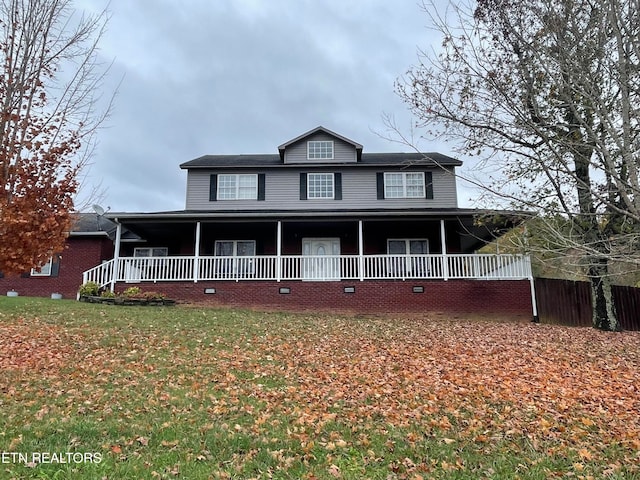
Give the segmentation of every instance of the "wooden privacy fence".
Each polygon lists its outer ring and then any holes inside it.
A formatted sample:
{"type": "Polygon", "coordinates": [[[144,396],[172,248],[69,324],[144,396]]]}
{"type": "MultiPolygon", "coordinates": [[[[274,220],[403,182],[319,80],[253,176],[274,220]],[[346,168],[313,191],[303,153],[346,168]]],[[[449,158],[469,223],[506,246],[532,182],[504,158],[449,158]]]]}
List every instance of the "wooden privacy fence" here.
{"type": "MultiPolygon", "coordinates": [[[[539,318],[542,323],[557,324],[571,326],[592,326],[592,302],[589,282],[542,278],[535,278],[535,285],[539,318]]],[[[640,288],[636,288],[624,286],[613,286],[613,294],[619,320],[623,330],[640,330],[640,288]]]]}

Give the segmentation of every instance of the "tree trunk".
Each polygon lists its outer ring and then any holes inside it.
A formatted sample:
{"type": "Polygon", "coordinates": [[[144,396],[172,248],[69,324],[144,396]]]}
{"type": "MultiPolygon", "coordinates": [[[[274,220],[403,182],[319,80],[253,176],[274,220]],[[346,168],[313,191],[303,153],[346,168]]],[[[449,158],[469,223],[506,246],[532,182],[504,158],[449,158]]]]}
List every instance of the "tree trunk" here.
{"type": "Polygon", "coordinates": [[[608,272],[608,262],[606,258],[599,258],[589,269],[589,273],[591,288],[593,311],[593,327],[605,331],[613,331],[620,332],[622,329],[617,318],[617,314],[614,302],[611,281],[608,272]]]}

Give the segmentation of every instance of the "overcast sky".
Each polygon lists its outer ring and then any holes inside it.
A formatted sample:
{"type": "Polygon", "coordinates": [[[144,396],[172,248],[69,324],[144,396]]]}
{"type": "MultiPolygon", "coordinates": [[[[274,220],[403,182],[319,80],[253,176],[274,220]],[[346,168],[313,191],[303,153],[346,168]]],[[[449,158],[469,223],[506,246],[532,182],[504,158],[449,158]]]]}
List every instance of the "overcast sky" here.
{"type": "MultiPolygon", "coordinates": [[[[441,43],[427,27],[429,19],[415,0],[314,0],[111,0],[109,8],[111,16],[107,32],[100,44],[101,56],[113,62],[105,88],[112,89],[121,81],[111,117],[98,135],[99,142],[87,184],[100,182],[105,195],[98,201],[106,210],[135,212],[184,209],[186,174],[178,165],[206,154],[277,153],[277,146],[320,125],[362,144],[365,152],[410,151],[408,147],[382,139],[376,133],[386,133],[383,115],[392,115],[401,129],[409,130],[411,120],[406,107],[394,92],[394,81],[417,61],[417,49],[441,43]]],[[[96,12],[105,4],[99,0],[76,0],[78,8],[96,12]]],[[[444,144],[422,144],[421,150],[452,154],[444,144]]],[[[460,188],[460,202],[465,205],[468,195],[460,188]]]]}

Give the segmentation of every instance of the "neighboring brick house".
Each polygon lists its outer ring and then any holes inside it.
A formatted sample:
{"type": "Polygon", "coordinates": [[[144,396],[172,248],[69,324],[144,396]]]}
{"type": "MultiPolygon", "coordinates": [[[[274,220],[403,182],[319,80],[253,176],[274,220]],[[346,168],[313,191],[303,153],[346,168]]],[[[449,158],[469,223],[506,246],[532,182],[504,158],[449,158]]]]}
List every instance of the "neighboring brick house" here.
{"type": "Polygon", "coordinates": [[[56,292],[66,298],[75,299],[78,289],[82,283],[83,272],[106,260],[113,258],[114,246],[113,240],[116,230],[116,226],[112,221],[94,214],[83,213],[74,215],[74,221],[72,229],[67,239],[64,252],[55,256],[38,270],[34,269],[21,275],[9,276],[0,275],[0,293],[15,291],[21,296],[49,297],[56,292]]]}
{"type": "Polygon", "coordinates": [[[148,213],[112,212],[105,215],[118,226],[114,258],[85,272],[84,281],[95,280],[106,288],[120,290],[134,283],[147,290],[160,290],[180,300],[275,308],[333,308],[363,312],[443,310],[532,313],[532,284],[529,257],[510,255],[476,255],[476,249],[522,220],[515,212],[504,212],[500,221],[476,223],[483,211],[458,207],[455,169],[461,161],[438,153],[365,153],[362,145],[320,126],[279,146],[275,154],[207,155],[180,165],[187,173],[186,210],[148,213]],[[131,231],[139,237],[139,242],[119,243],[121,231],[131,231]]]}

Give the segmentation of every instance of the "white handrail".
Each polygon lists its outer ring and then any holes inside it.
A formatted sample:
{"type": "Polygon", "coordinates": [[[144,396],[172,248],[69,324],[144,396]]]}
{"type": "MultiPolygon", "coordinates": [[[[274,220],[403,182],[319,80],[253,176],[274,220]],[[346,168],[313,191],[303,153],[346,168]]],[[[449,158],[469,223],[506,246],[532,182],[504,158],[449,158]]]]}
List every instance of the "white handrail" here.
{"type": "MultiPolygon", "coordinates": [[[[208,256],[118,257],[117,282],[135,283],[139,282],[243,280],[298,280],[321,281],[386,279],[393,280],[422,279],[462,279],[494,280],[531,278],[530,263],[527,256],[519,255],[475,254],[429,254],[425,255],[343,255],[321,256],[284,255],[248,256],[208,256]]],[[[111,282],[114,274],[114,260],[110,260],[83,273],[83,283],[93,281],[102,287],[111,282]]]]}

